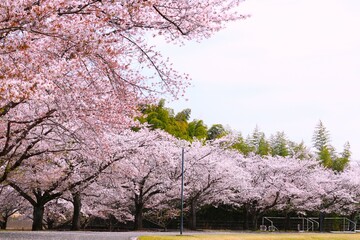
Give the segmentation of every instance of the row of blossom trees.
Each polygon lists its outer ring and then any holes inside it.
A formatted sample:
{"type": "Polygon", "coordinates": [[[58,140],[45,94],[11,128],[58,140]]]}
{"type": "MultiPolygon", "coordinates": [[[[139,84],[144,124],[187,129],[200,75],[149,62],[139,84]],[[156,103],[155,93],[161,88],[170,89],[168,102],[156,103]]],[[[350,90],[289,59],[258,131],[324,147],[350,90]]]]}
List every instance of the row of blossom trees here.
{"type": "Polygon", "coordinates": [[[236,9],[242,0],[221,1],[217,0],[197,1],[181,1],[171,2],[160,0],[143,1],[59,0],[50,1],[32,0],[13,1],[6,0],[0,2],[0,152],[0,183],[6,181],[7,177],[28,159],[35,157],[46,158],[46,154],[55,154],[83,148],[84,143],[89,150],[108,148],[107,133],[120,131],[132,125],[140,104],[148,103],[160,95],[169,94],[176,98],[181,95],[188,84],[188,75],[178,74],[153,46],[149,45],[146,41],[151,36],[164,36],[167,41],[181,44],[186,40],[200,40],[223,28],[225,22],[245,18],[240,14],[236,13],[236,9]]]}
{"type": "Polygon", "coordinates": [[[127,134],[126,129],[135,125],[133,118],[139,113],[138,105],[151,103],[155,99],[166,94],[176,98],[182,94],[189,83],[188,76],[175,71],[170,63],[152,46],[147,43],[149,37],[163,36],[169,43],[183,44],[187,40],[200,40],[210,36],[224,27],[225,22],[245,18],[235,11],[242,0],[228,0],[170,1],[158,0],[136,1],[110,0],[23,0],[17,1],[5,0],[0,2],[0,183],[3,194],[13,189],[32,206],[33,230],[42,229],[42,222],[47,206],[61,197],[70,201],[74,206],[74,228],[77,228],[82,192],[100,183],[100,175],[104,179],[102,183],[111,193],[113,187],[105,181],[105,173],[116,167],[114,164],[128,158],[145,147],[140,145],[138,141],[127,139],[119,139],[127,134]]]}
{"type": "MultiPolygon", "coordinates": [[[[9,216],[17,211],[27,214],[33,219],[32,230],[41,230],[45,222],[49,228],[63,219],[72,219],[73,230],[79,229],[81,216],[115,217],[120,220],[134,220],[137,228],[141,228],[144,216],[165,220],[177,216],[180,171],[179,160],[179,141],[160,131],[150,131],[145,128],[135,132],[128,129],[138,124],[133,121],[140,105],[150,103],[160,95],[169,94],[176,98],[181,95],[188,84],[187,76],[176,72],[154,47],[147,44],[146,40],[152,36],[164,36],[167,41],[182,44],[184,40],[200,40],[221,29],[225,22],[245,18],[235,10],[242,0],[225,0],[171,1],[157,0],[137,1],[109,0],[5,0],[0,2],[0,192],[1,222],[4,227],[9,216]]],[[[246,157],[226,148],[230,139],[208,142],[194,141],[186,150],[185,191],[188,209],[191,214],[192,227],[196,227],[196,211],[204,204],[228,204],[236,207],[245,206],[256,222],[257,217],[270,209],[297,208],[301,211],[311,209],[323,212],[338,210],[354,211],[357,202],[356,183],[356,170],[352,169],[354,178],[345,181],[342,174],[335,174],[318,166],[315,161],[299,161],[295,159],[246,157]],[[304,194],[312,189],[313,195],[304,194]]]]}
{"type": "Polygon", "coordinates": [[[87,217],[94,216],[104,218],[114,217],[120,221],[134,221],[136,229],[141,229],[144,218],[166,225],[166,222],[179,216],[181,165],[181,148],[185,146],[185,190],[185,205],[191,228],[196,228],[196,213],[203,206],[225,204],[231,206],[235,209],[244,210],[249,218],[248,227],[254,229],[258,227],[258,219],[269,211],[296,212],[301,215],[305,215],[309,212],[317,212],[321,218],[327,213],[347,214],[351,215],[357,213],[360,197],[359,185],[360,167],[353,166],[340,173],[325,168],[316,160],[302,160],[290,157],[262,157],[254,155],[246,157],[229,147],[233,140],[229,137],[205,142],[196,140],[191,143],[183,142],[160,130],[142,129],[135,131],[130,130],[109,136],[114,142],[109,155],[100,157],[91,152],[86,155],[75,151],[69,151],[68,155],[52,155],[42,159],[33,158],[25,163],[7,179],[7,186],[3,187],[0,196],[4,198],[1,211],[4,217],[11,208],[26,213],[26,206],[32,206],[32,213],[28,212],[39,230],[45,222],[49,227],[72,219],[73,229],[80,229],[80,216],[87,217]]]}

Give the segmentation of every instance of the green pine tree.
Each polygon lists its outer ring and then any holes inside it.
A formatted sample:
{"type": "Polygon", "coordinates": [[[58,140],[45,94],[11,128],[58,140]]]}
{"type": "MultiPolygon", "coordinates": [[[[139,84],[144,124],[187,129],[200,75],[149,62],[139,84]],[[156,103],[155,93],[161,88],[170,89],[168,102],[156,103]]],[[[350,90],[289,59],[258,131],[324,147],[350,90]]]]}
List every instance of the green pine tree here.
{"type": "Polygon", "coordinates": [[[284,132],[277,132],[275,135],[270,138],[271,152],[273,156],[284,156],[282,157],[288,156],[290,155],[289,146],[289,142],[284,132]]]}

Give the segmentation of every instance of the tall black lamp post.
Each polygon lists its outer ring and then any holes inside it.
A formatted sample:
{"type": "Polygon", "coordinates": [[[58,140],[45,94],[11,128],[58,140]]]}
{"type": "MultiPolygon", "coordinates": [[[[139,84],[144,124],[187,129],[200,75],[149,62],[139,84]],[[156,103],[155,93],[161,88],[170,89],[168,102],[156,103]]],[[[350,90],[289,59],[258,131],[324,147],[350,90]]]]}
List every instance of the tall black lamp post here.
{"type": "Polygon", "coordinates": [[[181,177],[182,175],[181,186],[181,211],[180,228],[180,235],[182,235],[183,231],[183,213],[184,197],[184,148],[182,148],[182,172],[181,177]]]}

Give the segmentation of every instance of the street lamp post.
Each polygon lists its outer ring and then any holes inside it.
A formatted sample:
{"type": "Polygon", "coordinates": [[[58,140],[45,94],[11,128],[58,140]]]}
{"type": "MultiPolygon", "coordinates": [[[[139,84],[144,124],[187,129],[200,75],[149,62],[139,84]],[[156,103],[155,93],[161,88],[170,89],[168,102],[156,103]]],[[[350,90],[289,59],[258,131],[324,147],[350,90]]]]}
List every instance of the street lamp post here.
{"type": "Polygon", "coordinates": [[[182,148],[182,172],[181,177],[182,175],[181,186],[181,211],[180,228],[180,235],[182,235],[183,231],[183,213],[184,197],[184,148],[182,148]]]}

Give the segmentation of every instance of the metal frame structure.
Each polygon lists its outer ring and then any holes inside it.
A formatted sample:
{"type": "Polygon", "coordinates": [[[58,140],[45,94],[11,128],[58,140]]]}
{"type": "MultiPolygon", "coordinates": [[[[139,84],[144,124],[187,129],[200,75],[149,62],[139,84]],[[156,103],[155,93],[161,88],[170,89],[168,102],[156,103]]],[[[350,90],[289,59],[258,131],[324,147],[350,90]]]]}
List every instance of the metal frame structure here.
{"type": "MultiPolygon", "coordinates": [[[[319,217],[291,217],[290,220],[302,220],[302,225],[298,224],[297,230],[300,232],[304,232],[315,231],[319,229],[320,225],[318,221],[319,217]]],[[[356,229],[357,223],[345,217],[326,217],[328,218],[324,218],[324,220],[338,220],[342,221],[342,232],[356,232],[356,229]]],[[[262,220],[262,225],[260,226],[260,230],[263,231],[277,231],[280,229],[274,225],[274,221],[272,220],[279,219],[287,219],[284,217],[263,217],[262,220]],[[266,223],[268,224],[270,225],[266,225],[266,223]]]]}

